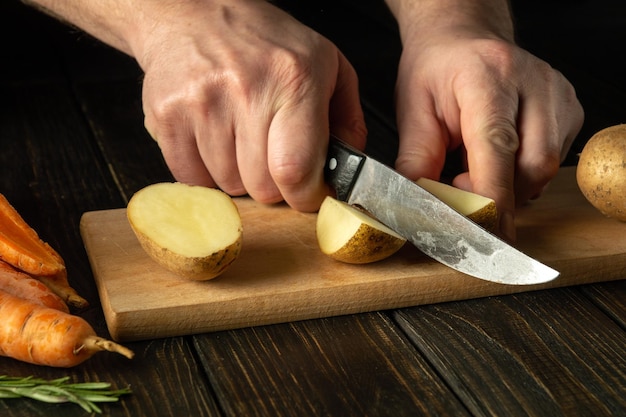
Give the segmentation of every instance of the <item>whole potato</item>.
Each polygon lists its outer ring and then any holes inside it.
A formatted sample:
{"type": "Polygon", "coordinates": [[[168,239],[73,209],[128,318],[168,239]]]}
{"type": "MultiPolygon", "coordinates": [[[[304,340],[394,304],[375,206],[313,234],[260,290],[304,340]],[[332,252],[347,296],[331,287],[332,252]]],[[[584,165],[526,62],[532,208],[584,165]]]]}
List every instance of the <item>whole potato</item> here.
{"type": "Polygon", "coordinates": [[[576,172],[577,183],[584,196],[592,205],[605,215],[626,222],[626,123],[606,128],[594,134],[584,147],[581,153],[576,172]]]}

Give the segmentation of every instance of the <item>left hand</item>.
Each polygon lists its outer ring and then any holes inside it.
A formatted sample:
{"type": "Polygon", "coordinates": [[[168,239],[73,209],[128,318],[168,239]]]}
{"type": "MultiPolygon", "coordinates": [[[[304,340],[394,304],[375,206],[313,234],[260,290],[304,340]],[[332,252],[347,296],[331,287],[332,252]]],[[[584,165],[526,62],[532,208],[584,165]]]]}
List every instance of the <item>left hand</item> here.
{"type": "Polygon", "coordinates": [[[539,195],[558,169],[583,122],[583,111],[572,86],[561,73],[511,42],[500,39],[450,31],[427,37],[405,37],[396,88],[398,124],[400,138],[399,155],[395,165],[398,170],[413,179],[421,177],[439,178],[448,151],[460,148],[465,152],[467,171],[453,179],[453,185],[494,199],[500,215],[500,234],[511,241],[515,239],[514,215],[515,207],[539,195]]]}

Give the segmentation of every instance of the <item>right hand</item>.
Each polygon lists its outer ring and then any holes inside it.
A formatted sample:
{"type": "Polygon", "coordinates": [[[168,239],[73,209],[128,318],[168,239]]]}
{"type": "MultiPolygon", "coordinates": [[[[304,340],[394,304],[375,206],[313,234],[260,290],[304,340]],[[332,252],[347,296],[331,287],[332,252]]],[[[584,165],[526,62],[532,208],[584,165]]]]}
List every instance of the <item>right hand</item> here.
{"type": "Polygon", "coordinates": [[[272,203],[284,200],[296,210],[315,211],[329,190],[323,181],[323,169],[330,131],[358,148],[365,146],[366,129],[360,105],[355,71],[334,44],[264,0],[158,2],[151,14],[146,11],[131,45],[133,54],[144,71],[143,102],[146,128],[159,145],[170,170],[178,181],[220,188],[231,195],[248,194],[259,202],[272,203]]]}

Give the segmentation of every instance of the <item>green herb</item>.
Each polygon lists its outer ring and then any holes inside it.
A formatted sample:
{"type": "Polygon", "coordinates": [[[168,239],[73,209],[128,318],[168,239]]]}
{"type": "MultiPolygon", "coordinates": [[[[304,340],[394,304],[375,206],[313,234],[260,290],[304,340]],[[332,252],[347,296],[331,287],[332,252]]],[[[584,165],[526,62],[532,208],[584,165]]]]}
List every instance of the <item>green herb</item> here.
{"type": "Polygon", "coordinates": [[[9,377],[0,375],[0,399],[15,398],[20,398],[25,397],[48,403],[60,403],[71,402],[79,405],[86,411],[91,412],[102,413],[101,409],[95,404],[99,402],[114,402],[118,401],[119,396],[132,393],[130,388],[115,390],[110,390],[111,384],[104,382],[68,383],[69,377],[65,377],[52,380],[47,380],[30,377],[9,377]]]}

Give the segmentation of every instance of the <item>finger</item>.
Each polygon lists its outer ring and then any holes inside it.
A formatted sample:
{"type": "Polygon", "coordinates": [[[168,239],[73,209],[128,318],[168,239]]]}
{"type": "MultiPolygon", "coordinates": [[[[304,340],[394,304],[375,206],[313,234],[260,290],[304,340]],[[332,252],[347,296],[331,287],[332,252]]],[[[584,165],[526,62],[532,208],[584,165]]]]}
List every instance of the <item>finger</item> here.
{"type": "Polygon", "coordinates": [[[209,172],[217,187],[229,194],[235,196],[243,195],[247,193],[240,175],[237,159],[236,145],[235,140],[234,123],[230,114],[225,111],[228,106],[222,106],[219,111],[215,106],[210,109],[196,112],[195,119],[198,126],[195,132],[198,149],[204,165],[209,172]]]}
{"type": "Polygon", "coordinates": [[[317,104],[303,103],[293,108],[289,106],[283,107],[275,116],[270,127],[268,145],[268,165],[270,174],[284,199],[291,207],[299,211],[312,212],[318,209],[324,197],[330,193],[328,187],[323,180],[323,169],[329,134],[327,116],[327,107],[317,104]]]}
{"type": "Polygon", "coordinates": [[[163,155],[175,178],[179,181],[191,184],[219,188],[231,195],[246,194],[238,172],[235,149],[232,117],[221,94],[207,94],[203,100],[188,101],[183,105],[177,101],[161,106],[158,112],[146,112],[146,126],[155,125],[159,131],[158,136],[163,155]],[[179,112],[182,105],[184,113],[179,112]]]}
{"type": "Polygon", "coordinates": [[[494,199],[499,213],[499,233],[509,240],[515,240],[514,212],[515,208],[515,196],[514,191],[516,164],[516,154],[519,147],[519,140],[516,129],[516,123],[518,103],[515,90],[503,86],[497,89],[481,88],[464,90],[466,95],[460,98],[462,132],[466,150],[469,177],[473,192],[494,199]],[[489,95],[489,91],[495,92],[489,95]]]}
{"type": "Polygon", "coordinates": [[[520,146],[517,156],[517,162],[515,184],[516,205],[521,205],[530,199],[539,197],[545,187],[558,171],[561,159],[561,144],[556,117],[552,105],[545,99],[538,99],[538,95],[529,95],[527,99],[522,100],[518,122],[518,131],[520,139],[520,146]]]}
{"type": "Polygon", "coordinates": [[[274,182],[269,170],[268,163],[269,146],[268,141],[269,120],[262,118],[254,118],[243,120],[237,120],[236,146],[237,160],[242,183],[250,196],[257,201],[268,204],[279,202],[283,199],[280,191],[274,182]]]}
{"type": "Polygon", "coordinates": [[[419,89],[410,95],[407,88],[397,90],[397,106],[398,130],[400,139],[395,167],[401,173],[410,178],[415,180],[421,177],[425,177],[438,180],[444,165],[449,141],[448,130],[442,127],[440,115],[436,114],[433,98],[427,91],[419,89]]]}
{"type": "Polygon", "coordinates": [[[565,160],[569,151],[582,127],[585,117],[585,112],[578,98],[574,87],[560,71],[553,70],[554,75],[559,79],[559,84],[561,87],[561,91],[558,102],[555,106],[559,111],[557,118],[559,122],[559,128],[565,136],[564,142],[561,148],[561,163],[565,160]]]}
{"type": "Polygon", "coordinates": [[[338,74],[336,87],[330,102],[329,115],[330,131],[342,140],[358,149],[363,150],[366,144],[367,130],[362,109],[359,98],[358,81],[356,72],[352,66],[341,52],[337,51],[338,55],[338,74]]]}
{"type": "Polygon", "coordinates": [[[162,154],[167,165],[172,174],[177,181],[189,184],[214,187],[215,183],[204,163],[198,149],[193,131],[188,124],[169,121],[158,121],[151,111],[145,111],[146,114],[144,122],[147,130],[160,147],[162,154]]]}
{"type": "Polygon", "coordinates": [[[556,174],[582,124],[584,117],[582,107],[576,98],[574,89],[561,73],[545,64],[543,68],[544,72],[541,77],[548,80],[547,84],[553,88],[541,89],[533,83],[529,83],[520,105],[520,114],[518,120],[518,130],[520,137],[520,147],[518,154],[516,185],[516,201],[519,206],[528,200],[539,197],[549,182],[556,174]]]}

